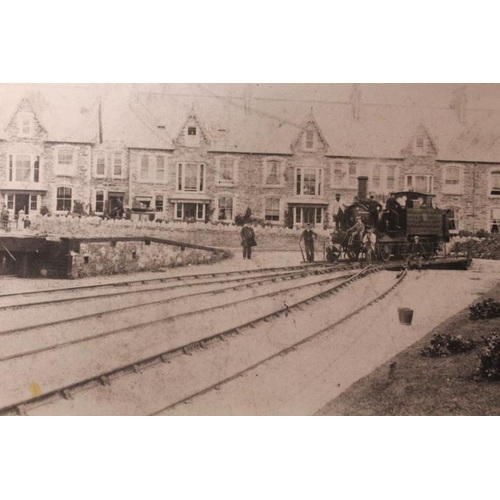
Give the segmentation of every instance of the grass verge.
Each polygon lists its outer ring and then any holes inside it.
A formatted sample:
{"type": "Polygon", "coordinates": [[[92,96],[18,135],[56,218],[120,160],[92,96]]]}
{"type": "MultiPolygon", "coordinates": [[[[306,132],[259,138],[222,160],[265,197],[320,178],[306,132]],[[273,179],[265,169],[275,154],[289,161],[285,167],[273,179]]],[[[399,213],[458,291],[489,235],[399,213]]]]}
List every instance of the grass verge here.
{"type": "MultiPolygon", "coordinates": [[[[445,321],[422,339],[353,385],[337,398],[318,411],[315,415],[447,415],[500,415],[500,381],[488,381],[477,378],[479,363],[478,354],[485,347],[481,346],[469,352],[438,358],[420,356],[421,349],[429,345],[434,334],[447,334],[460,335],[465,339],[481,340],[482,336],[489,336],[496,332],[500,333],[500,318],[475,321],[469,320],[469,309],[467,308],[445,321]]],[[[491,291],[483,295],[482,299],[490,297],[500,301],[500,284],[491,291]]]]}

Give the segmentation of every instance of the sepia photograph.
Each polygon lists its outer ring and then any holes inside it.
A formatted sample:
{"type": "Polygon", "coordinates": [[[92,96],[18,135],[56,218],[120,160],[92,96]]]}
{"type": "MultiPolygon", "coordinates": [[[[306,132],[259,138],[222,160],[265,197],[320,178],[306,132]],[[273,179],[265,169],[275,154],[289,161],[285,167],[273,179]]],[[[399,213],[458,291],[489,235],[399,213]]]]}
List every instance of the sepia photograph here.
{"type": "Polygon", "coordinates": [[[500,289],[497,285],[500,269],[500,84],[151,84],[1,84],[0,223],[0,414],[29,416],[216,415],[499,415],[500,401],[496,396],[500,381],[500,289]]]}

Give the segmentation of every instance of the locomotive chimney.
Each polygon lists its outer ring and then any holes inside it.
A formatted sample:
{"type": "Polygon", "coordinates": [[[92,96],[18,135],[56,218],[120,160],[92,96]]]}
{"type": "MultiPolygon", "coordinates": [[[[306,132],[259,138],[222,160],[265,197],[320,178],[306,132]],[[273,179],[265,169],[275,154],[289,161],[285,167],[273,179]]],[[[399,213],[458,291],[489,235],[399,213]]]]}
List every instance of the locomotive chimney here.
{"type": "Polygon", "coordinates": [[[368,192],[368,177],[366,176],[359,176],[358,179],[358,197],[359,201],[366,201],[368,197],[367,198],[368,192]]]}

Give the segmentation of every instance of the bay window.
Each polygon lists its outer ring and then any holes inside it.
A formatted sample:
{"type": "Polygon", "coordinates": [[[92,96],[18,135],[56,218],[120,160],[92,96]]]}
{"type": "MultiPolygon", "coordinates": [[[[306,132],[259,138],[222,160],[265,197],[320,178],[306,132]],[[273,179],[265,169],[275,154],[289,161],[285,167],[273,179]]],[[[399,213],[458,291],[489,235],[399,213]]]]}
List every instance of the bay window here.
{"type": "Polygon", "coordinates": [[[296,195],[313,196],[321,196],[322,192],[322,169],[312,168],[301,168],[296,169],[296,195]]]}
{"type": "Polygon", "coordinates": [[[8,182],[39,183],[40,181],[40,157],[33,155],[24,155],[9,155],[8,160],[8,169],[7,178],[8,182]]]}

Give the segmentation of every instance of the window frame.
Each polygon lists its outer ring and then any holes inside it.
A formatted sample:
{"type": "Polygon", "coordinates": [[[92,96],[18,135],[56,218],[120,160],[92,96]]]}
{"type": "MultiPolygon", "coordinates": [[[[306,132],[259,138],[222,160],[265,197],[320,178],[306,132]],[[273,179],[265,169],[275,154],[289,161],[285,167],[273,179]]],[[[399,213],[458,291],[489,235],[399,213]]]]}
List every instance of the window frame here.
{"type": "MultiPolygon", "coordinates": [[[[433,194],[434,192],[434,175],[430,174],[408,173],[409,174],[405,174],[404,183],[404,190],[407,191],[411,191],[410,187],[408,183],[408,178],[411,177],[412,179],[412,187],[414,178],[418,177],[422,177],[426,178],[427,187],[431,187],[424,192],[427,193],[433,194]]],[[[415,188],[411,190],[415,191],[415,188]]],[[[421,191],[416,191],[419,192],[421,191]]]]}
{"type": "MultiPolygon", "coordinates": [[[[56,188],[56,194],[55,199],[56,203],[55,208],[55,213],[60,214],[71,212],[73,209],[73,188],[72,186],[64,185],[57,185],[56,188]],[[60,200],[58,193],[59,189],[69,189],[70,191],[70,208],[68,209],[58,209],[58,204],[59,198],[60,200]]],[[[67,200],[67,198],[61,198],[63,200],[67,200]]]]}
{"type": "Polygon", "coordinates": [[[29,113],[25,112],[21,112],[18,116],[18,137],[24,137],[24,138],[33,136],[34,127],[33,126],[33,116],[29,113]],[[29,130],[26,132],[23,131],[23,121],[27,120],[29,130]]]}
{"type": "Polygon", "coordinates": [[[76,174],[76,167],[77,151],[75,147],[71,146],[62,145],[55,148],[54,153],[54,174],[59,177],[74,177],[76,174]],[[72,160],[70,164],[66,163],[60,163],[60,155],[66,152],[71,152],[72,160]]]}
{"type": "Polygon", "coordinates": [[[445,194],[461,195],[464,191],[463,168],[462,166],[455,164],[446,164],[443,166],[442,177],[442,193],[445,194]],[[458,170],[458,184],[447,184],[447,170],[454,168],[458,170]]]}
{"type": "Polygon", "coordinates": [[[102,189],[96,189],[94,195],[94,212],[98,214],[103,214],[105,210],[106,204],[106,190],[102,189]],[[98,193],[102,193],[103,197],[102,204],[102,211],[97,210],[97,202],[98,204],[97,197],[98,193]]]}
{"type": "Polygon", "coordinates": [[[35,154],[24,154],[20,153],[12,154],[7,152],[6,157],[6,184],[12,186],[29,183],[29,184],[40,185],[42,182],[42,172],[41,163],[42,159],[41,155],[35,154]],[[17,180],[17,158],[22,156],[29,157],[30,161],[29,180],[17,180]]]}
{"type": "Polygon", "coordinates": [[[500,196],[500,166],[495,168],[490,169],[488,181],[488,196],[491,198],[499,198],[500,196]],[[494,194],[492,193],[493,187],[493,176],[494,174],[498,174],[499,179],[498,188],[498,194],[494,194]]]}
{"type": "Polygon", "coordinates": [[[217,158],[216,162],[217,174],[217,184],[227,186],[233,186],[237,183],[238,160],[236,157],[227,155],[223,156],[217,158]],[[222,179],[222,168],[223,162],[229,160],[233,160],[233,171],[232,180],[222,179]]]}
{"type": "Polygon", "coordinates": [[[444,211],[448,210],[452,210],[453,212],[454,217],[448,220],[453,220],[455,225],[455,229],[450,229],[450,234],[457,234],[461,230],[460,217],[461,208],[458,206],[444,206],[443,209],[444,211]]]}
{"type": "Polygon", "coordinates": [[[154,196],[154,205],[155,213],[164,214],[166,209],[165,198],[165,194],[161,193],[155,193],[154,196]],[[161,197],[161,201],[162,209],[158,211],[157,204],[157,200],[160,199],[161,197]]]}
{"type": "MultiPolygon", "coordinates": [[[[174,220],[179,221],[183,221],[185,212],[184,209],[184,205],[192,202],[187,202],[175,201],[174,204],[174,220]],[[181,217],[178,217],[179,208],[181,208],[181,217]]],[[[191,203],[196,205],[197,205],[196,210],[196,221],[205,221],[206,215],[206,208],[207,208],[205,203],[196,202],[191,203]],[[203,217],[199,218],[199,205],[202,205],[202,216],[203,217]]]]}
{"type": "Polygon", "coordinates": [[[230,193],[220,193],[217,197],[217,220],[220,221],[224,222],[228,222],[230,223],[234,221],[235,213],[235,209],[236,203],[234,194],[230,193]],[[221,213],[220,200],[223,199],[231,199],[231,216],[232,217],[228,218],[221,219],[221,213]]]}
{"type": "Polygon", "coordinates": [[[344,161],[340,160],[334,160],[331,164],[331,187],[335,189],[341,189],[344,187],[345,171],[345,166],[344,161]],[[336,171],[340,171],[340,182],[336,184],[336,171]],[[335,167],[340,167],[340,170],[339,170],[335,167]]]}
{"type": "Polygon", "coordinates": [[[107,155],[103,152],[97,152],[96,154],[95,169],[95,177],[98,178],[104,178],[106,177],[107,167],[107,155]],[[99,160],[102,159],[103,161],[103,165],[104,169],[102,174],[100,174],[98,170],[99,160]]]}
{"type": "Polygon", "coordinates": [[[323,196],[324,186],[324,182],[323,178],[324,168],[322,167],[301,166],[295,168],[295,177],[294,175],[295,183],[295,195],[303,197],[308,197],[315,198],[323,196]],[[306,171],[314,171],[315,175],[315,194],[305,194],[304,191],[305,185],[304,180],[304,176],[306,173],[306,171]],[[298,178],[300,173],[300,182],[298,178]],[[300,183],[300,190],[299,187],[299,181],[300,183]]]}
{"type": "Polygon", "coordinates": [[[279,224],[281,221],[282,206],[281,199],[279,196],[268,196],[264,198],[264,221],[279,224]],[[278,202],[278,210],[277,208],[278,214],[277,213],[278,217],[277,219],[269,219],[267,218],[268,216],[267,212],[268,208],[267,203],[271,200],[277,200],[278,202]]]}
{"type": "Polygon", "coordinates": [[[500,232],[500,208],[490,208],[489,215],[489,231],[491,234],[493,224],[496,224],[500,232]],[[499,217],[494,219],[493,215],[495,211],[497,211],[499,217]]]}
{"type": "Polygon", "coordinates": [[[207,165],[205,162],[187,161],[182,162],[176,162],[176,192],[181,193],[205,193],[207,181],[206,182],[207,172],[207,165]],[[193,164],[197,166],[197,175],[196,190],[185,190],[185,175],[186,171],[185,166],[189,164],[193,164]],[[179,176],[179,168],[180,166],[182,171],[180,180],[179,176]]]}
{"type": "Polygon", "coordinates": [[[111,155],[111,172],[112,176],[110,176],[114,179],[124,179],[125,177],[125,170],[124,153],[121,151],[114,151],[111,155]],[[116,164],[117,166],[116,159],[120,156],[121,172],[118,176],[116,173],[116,164]]]}

